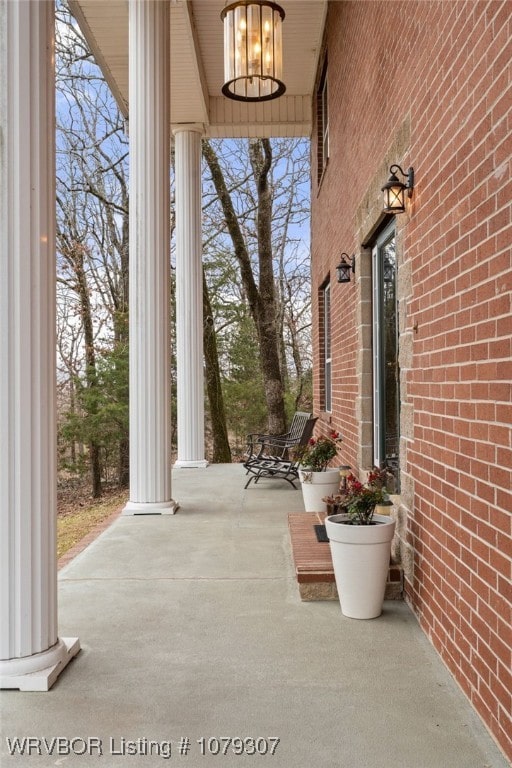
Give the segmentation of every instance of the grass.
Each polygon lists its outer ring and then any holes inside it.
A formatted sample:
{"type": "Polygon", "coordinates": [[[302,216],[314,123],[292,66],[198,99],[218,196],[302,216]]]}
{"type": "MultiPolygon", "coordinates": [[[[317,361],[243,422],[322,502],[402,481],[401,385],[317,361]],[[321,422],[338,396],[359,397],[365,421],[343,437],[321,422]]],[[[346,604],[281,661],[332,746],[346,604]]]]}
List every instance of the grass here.
{"type": "Polygon", "coordinates": [[[127,501],[127,490],[117,490],[97,500],[91,499],[87,501],[79,500],[74,505],[67,503],[65,514],[59,510],[57,522],[57,554],[59,558],[74,546],[96,526],[122,507],[127,501]]]}

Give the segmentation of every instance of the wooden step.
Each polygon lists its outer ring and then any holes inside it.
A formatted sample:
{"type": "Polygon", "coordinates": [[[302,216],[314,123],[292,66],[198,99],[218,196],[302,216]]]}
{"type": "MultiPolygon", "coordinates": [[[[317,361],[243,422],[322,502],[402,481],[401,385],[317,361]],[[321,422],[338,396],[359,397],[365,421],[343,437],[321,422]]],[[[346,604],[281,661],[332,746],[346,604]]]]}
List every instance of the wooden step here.
{"type": "MultiPolygon", "coordinates": [[[[288,514],[288,521],[295,572],[301,598],[306,601],[319,600],[337,600],[338,596],[335,581],[329,543],[318,542],[315,531],[314,524],[324,524],[325,513],[312,513],[305,512],[288,514]]],[[[388,578],[386,586],[385,599],[403,599],[403,574],[401,564],[390,564],[388,578]]]]}

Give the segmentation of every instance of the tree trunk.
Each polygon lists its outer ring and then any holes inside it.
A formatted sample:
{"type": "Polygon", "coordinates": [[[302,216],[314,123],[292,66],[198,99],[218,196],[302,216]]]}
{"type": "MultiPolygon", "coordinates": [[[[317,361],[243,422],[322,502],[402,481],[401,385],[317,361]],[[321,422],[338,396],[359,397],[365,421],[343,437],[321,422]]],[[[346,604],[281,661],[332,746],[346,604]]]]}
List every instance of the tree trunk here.
{"type": "MultiPolygon", "coordinates": [[[[73,378],[69,378],[69,409],[70,413],[74,416],[75,412],[75,383],[73,378]]],[[[70,457],[72,466],[75,467],[76,465],[76,444],[74,439],[72,439],[70,445],[70,457]]]]}
{"type": "MultiPolygon", "coordinates": [[[[83,327],[84,331],[86,374],[86,383],[88,394],[92,394],[97,385],[96,358],[94,344],[94,331],[88,285],[84,267],[84,255],[82,245],[76,244],[74,250],[75,273],[77,281],[83,327]]],[[[98,498],[102,495],[101,475],[100,444],[92,437],[89,442],[89,457],[91,473],[92,491],[93,498],[98,498]]],[[[98,411],[93,398],[88,397],[87,406],[89,414],[93,416],[98,411]]]]}
{"type": "MultiPolygon", "coordinates": [[[[128,350],[129,340],[129,197],[127,182],[121,170],[116,170],[116,177],[119,183],[121,194],[121,214],[117,213],[117,217],[122,216],[122,221],[120,229],[120,237],[118,237],[113,207],[105,200],[104,204],[106,221],[111,240],[116,246],[116,250],[119,256],[119,275],[117,281],[113,279],[109,280],[111,299],[114,308],[113,317],[115,348],[128,350]]],[[[129,454],[129,430],[120,433],[117,448],[117,482],[120,488],[129,488],[130,471],[129,454]]],[[[126,392],[126,406],[128,406],[128,386],[126,392]]]]}
{"type": "Polygon", "coordinates": [[[231,463],[231,453],[228,438],[219,364],[216,337],[211,305],[205,275],[203,269],[203,315],[204,337],[203,343],[205,363],[205,373],[207,392],[210,408],[210,412],[213,442],[213,452],[212,463],[231,463]]]}
{"type": "Polygon", "coordinates": [[[256,283],[249,254],[216,154],[207,140],[203,140],[203,155],[207,161],[215,188],[223,209],[225,219],[241,271],[242,282],[248,299],[249,308],[258,333],[260,364],[264,380],[265,395],[268,413],[268,430],[272,433],[282,433],[286,431],[286,423],[283,386],[279,362],[279,344],[276,325],[276,310],[272,254],[271,231],[272,206],[270,185],[268,179],[272,158],[270,142],[264,139],[251,140],[250,149],[250,156],[258,194],[258,212],[257,229],[258,233],[259,287],[256,283]]]}
{"type": "MultiPolygon", "coordinates": [[[[129,329],[128,294],[129,289],[128,278],[128,213],[125,213],[123,221],[123,246],[120,250],[121,257],[120,261],[121,273],[118,298],[119,302],[118,309],[114,317],[114,331],[115,343],[118,349],[124,347],[128,350],[129,340],[129,329]]],[[[130,440],[129,429],[120,435],[117,449],[118,455],[118,485],[122,488],[129,488],[130,476],[130,440]]],[[[128,401],[128,386],[126,399],[128,401]]]]}
{"type": "Polygon", "coordinates": [[[269,139],[252,139],[249,144],[249,153],[257,188],[257,229],[259,269],[259,295],[257,325],[260,339],[261,357],[267,403],[269,410],[269,432],[275,434],[284,433],[286,429],[286,419],[284,403],[284,391],[279,358],[279,337],[277,327],[277,304],[276,300],[272,252],[272,210],[271,189],[268,178],[272,161],[271,145],[269,139]]]}
{"type": "Polygon", "coordinates": [[[118,485],[122,488],[128,488],[129,486],[130,475],[129,470],[129,441],[128,437],[120,438],[118,451],[119,455],[118,476],[118,485]]]}

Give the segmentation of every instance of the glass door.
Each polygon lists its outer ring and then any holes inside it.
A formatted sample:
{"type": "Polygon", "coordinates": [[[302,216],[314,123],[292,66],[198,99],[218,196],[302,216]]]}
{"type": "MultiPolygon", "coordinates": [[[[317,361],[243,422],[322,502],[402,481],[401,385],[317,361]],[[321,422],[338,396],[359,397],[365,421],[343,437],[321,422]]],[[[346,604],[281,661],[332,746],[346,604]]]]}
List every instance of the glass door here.
{"type": "Polygon", "coordinates": [[[332,370],[331,347],[331,313],[330,290],[330,283],[324,288],[324,316],[323,320],[324,336],[324,387],[325,391],[324,398],[324,410],[331,413],[332,407],[332,370]]]}
{"type": "Polygon", "coordinates": [[[398,306],[397,299],[397,268],[395,231],[393,225],[385,230],[378,239],[373,249],[372,278],[373,300],[373,374],[374,456],[375,465],[388,468],[395,478],[395,492],[399,492],[400,399],[399,340],[398,306]]]}

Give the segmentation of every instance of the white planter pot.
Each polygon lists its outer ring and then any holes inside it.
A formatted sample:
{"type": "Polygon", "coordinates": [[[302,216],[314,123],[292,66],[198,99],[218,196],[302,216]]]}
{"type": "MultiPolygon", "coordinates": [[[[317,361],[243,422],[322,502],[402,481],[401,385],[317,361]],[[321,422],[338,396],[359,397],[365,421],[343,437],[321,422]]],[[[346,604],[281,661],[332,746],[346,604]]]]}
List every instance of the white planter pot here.
{"type": "Polygon", "coordinates": [[[323,496],[333,495],[338,492],[340,481],[339,468],[328,468],[322,472],[316,472],[303,469],[299,469],[299,477],[301,484],[305,509],[308,512],[316,512],[327,511],[326,503],[322,501],[323,496]]]}
{"type": "Polygon", "coordinates": [[[337,522],[347,520],[347,516],[342,514],[327,517],[325,522],[327,534],[329,538],[336,583],[342,612],[345,616],[360,619],[370,619],[381,615],[390,560],[391,544],[395,528],[395,520],[387,516],[373,514],[374,525],[354,525],[337,522]]]}

